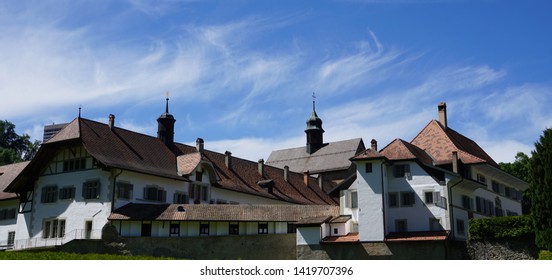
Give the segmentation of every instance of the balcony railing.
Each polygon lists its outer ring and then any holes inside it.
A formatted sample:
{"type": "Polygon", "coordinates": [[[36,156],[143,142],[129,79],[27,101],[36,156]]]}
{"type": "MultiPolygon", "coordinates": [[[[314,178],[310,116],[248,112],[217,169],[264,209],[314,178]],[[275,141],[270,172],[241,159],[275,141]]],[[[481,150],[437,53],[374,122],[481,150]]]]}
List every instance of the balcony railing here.
{"type": "Polygon", "coordinates": [[[78,229],[67,233],[63,237],[49,238],[42,238],[42,237],[26,239],[21,239],[15,240],[13,244],[0,244],[0,249],[5,248],[5,249],[20,250],[42,247],[51,247],[60,246],[69,242],[73,240],[82,239],[101,239],[101,230],[88,230],[78,229]]]}

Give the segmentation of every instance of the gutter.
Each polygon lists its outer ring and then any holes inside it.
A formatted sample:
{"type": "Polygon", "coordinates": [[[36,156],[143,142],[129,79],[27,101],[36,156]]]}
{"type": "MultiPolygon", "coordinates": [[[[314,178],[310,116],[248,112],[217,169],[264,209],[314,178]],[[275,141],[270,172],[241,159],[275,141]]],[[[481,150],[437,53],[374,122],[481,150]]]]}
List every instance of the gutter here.
{"type": "Polygon", "coordinates": [[[455,240],[455,231],[454,214],[452,199],[452,188],[458,185],[464,181],[464,177],[462,176],[461,175],[461,180],[449,188],[448,187],[449,204],[450,222],[452,237],[453,240],[455,240]]]}

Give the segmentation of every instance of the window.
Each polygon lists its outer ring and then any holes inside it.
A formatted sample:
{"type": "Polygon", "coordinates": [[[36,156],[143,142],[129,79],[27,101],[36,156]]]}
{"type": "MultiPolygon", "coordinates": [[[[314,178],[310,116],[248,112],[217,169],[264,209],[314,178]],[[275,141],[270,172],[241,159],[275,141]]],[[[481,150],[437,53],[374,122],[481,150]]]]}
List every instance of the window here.
{"type": "Polygon", "coordinates": [[[333,234],[337,235],[338,233],[338,228],[334,228],[333,230],[333,234]]]}
{"type": "Polygon", "coordinates": [[[63,172],[76,171],[86,169],[86,158],[73,158],[75,159],[70,159],[63,161],[63,172]]]}
{"type": "Polygon", "coordinates": [[[122,199],[132,199],[133,195],[133,185],[129,183],[125,182],[117,182],[117,198],[122,199]]]}
{"type": "Polygon", "coordinates": [[[11,208],[13,209],[6,209],[0,210],[0,220],[6,220],[15,219],[16,217],[16,208],[11,208]]]}
{"type": "Polygon", "coordinates": [[[487,199],[477,196],[476,197],[476,211],[487,215],[492,216],[494,213],[494,209],[495,207],[493,202],[487,199]]]}
{"type": "Polygon", "coordinates": [[[462,207],[469,210],[473,210],[473,198],[472,200],[469,196],[463,195],[462,198],[462,207]]]}
{"type": "Polygon", "coordinates": [[[358,208],[358,193],[355,191],[351,192],[350,191],[351,208],[355,209],[358,208]]]}
{"type": "Polygon", "coordinates": [[[507,197],[511,197],[511,188],[507,187],[503,188],[505,189],[505,196],[507,197]]]}
{"type": "Polygon", "coordinates": [[[493,180],[492,183],[492,188],[494,192],[499,193],[500,191],[500,184],[497,182],[493,180]]]}
{"type": "Polygon", "coordinates": [[[239,235],[239,223],[235,222],[233,222],[229,224],[229,235],[239,235]]]}
{"type": "Polygon", "coordinates": [[[268,223],[259,223],[258,226],[258,234],[268,234],[268,223]]]}
{"type": "Polygon", "coordinates": [[[394,177],[397,178],[405,177],[405,176],[409,177],[410,175],[410,166],[407,164],[400,164],[394,166],[394,177]]]}
{"type": "Polygon", "coordinates": [[[415,197],[414,192],[402,192],[400,193],[401,201],[401,207],[405,207],[412,206],[415,204],[415,197]]]}
{"type": "Polygon", "coordinates": [[[199,171],[196,171],[195,176],[196,174],[195,178],[196,177],[195,181],[202,182],[203,178],[203,173],[199,171]]]}
{"type": "Polygon", "coordinates": [[[55,219],[51,219],[53,220],[45,220],[43,223],[43,230],[42,237],[45,238],[61,238],[65,236],[65,220],[55,219]]]}
{"type": "Polygon", "coordinates": [[[46,186],[42,188],[41,202],[44,203],[53,203],[57,201],[57,186],[46,186]]]}
{"type": "Polygon", "coordinates": [[[99,180],[96,180],[92,181],[88,181],[84,183],[83,184],[83,198],[86,199],[99,199],[100,197],[100,182],[99,180]]]}
{"type": "Polygon", "coordinates": [[[148,186],[144,188],[144,199],[147,200],[153,201],[164,202],[166,201],[166,191],[161,188],[157,186],[148,186]]]}
{"type": "Polygon", "coordinates": [[[289,223],[287,225],[287,233],[295,233],[297,232],[297,228],[295,224],[289,223]]]}
{"type": "Polygon", "coordinates": [[[189,195],[194,201],[194,203],[199,203],[199,201],[209,201],[209,187],[205,185],[193,184],[189,186],[189,195]]]}
{"type": "Polygon", "coordinates": [[[209,235],[209,223],[200,223],[200,235],[209,235]]]}
{"type": "Polygon", "coordinates": [[[440,192],[424,192],[425,202],[427,204],[440,204],[441,200],[440,192]]]}
{"type": "Polygon", "coordinates": [[[372,163],[366,163],[365,166],[365,173],[372,173],[372,163]]]}
{"type": "Polygon", "coordinates": [[[388,193],[389,201],[389,208],[398,207],[398,193],[388,193]]]}
{"type": "Polygon", "coordinates": [[[189,203],[189,199],[187,194],[185,193],[174,193],[173,199],[173,203],[178,204],[187,204],[189,203]]]}
{"type": "Polygon", "coordinates": [[[180,225],[178,224],[170,224],[170,235],[174,235],[179,236],[180,230],[180,225]]]}
{"type": "Polygon", "coordinates": [[[482,182],[480,183],[486,184],[486,177],[483,175],[478,173],[477,176],[477,181],[482,182]]]}
{"type": "Polygon", "coordinates": [[[458,235],[465,235],[465,225],[464,220],[458,219],[456,221],[456,231],[458,235]]]}
{"type": "Polygon", "coordinates": [[[8,235],[7,244],[9,246],[13,246],[15,242],[15,231],[10,231],[9,233],[8,231],[8,235]]]}
{"type": "Polygon", "coordinates": [[[62,187],[59,191],[59,198],[60,200],[69,199],[74,199],[75,197],[75,187],[71,186],[66,186],[68,187],[62,187]]]}
{"type": "Polygon", "coordinates": [[[201,200],[204,201],[208,201],[209,199],[209,191],[208,186],[201,186],[201,200]]]}
{"type": "Polygon", "coordinates": [[[406,232],[407,230],[407,220],[405,219],[401,219],[399,220],[395,220],[395,231],[398,232],[406,232]]]}

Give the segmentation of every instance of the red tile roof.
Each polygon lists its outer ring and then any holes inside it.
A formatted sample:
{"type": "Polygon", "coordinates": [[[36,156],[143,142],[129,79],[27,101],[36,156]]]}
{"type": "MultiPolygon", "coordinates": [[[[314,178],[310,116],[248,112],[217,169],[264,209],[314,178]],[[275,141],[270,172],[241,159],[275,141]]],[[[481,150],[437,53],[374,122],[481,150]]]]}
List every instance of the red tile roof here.
{"type": "Polygon", "coordinates": [[[450,231],[421,231],[419,232],[394,232],[390,233],[386,236],[385,241],[391,241],[389,242],[398,241],[443,241],[447,239],[450,231]]]}
{"type": "Polygon", "coordinates": [[[464,164],[483,163],[487,163],[498,168],[498,164],[474,141],[450,128],[444,128],[437,120],[432,120],[410,143],[428,152],[434,158],[437,163],[447,163],[452,161],[452,151],[458,151],[459,158],[464,164]]]}
{"type": "Polygon", "coordinates": [[[359,233],[350,233],[344,236],[328,236],[321,240],[321,243],[340,243],[347,242],[345,243],[355,242],[359,242],[359,233]]]}
{"type": "MultiPolygon", "coordinates": [[[[90,155],[96,159],[100,165],[111,168],[118,168],[163,177],[186,181],[186,175],[190,174],[197,165],[198,160],[210,162],[213,166],[219,178],[214,187],[245,193],[297,204],[308,204],[337,205],[337,198],[332,198],[323,192],[318,185],[318,181],[314,179],[310,180],[308,185],[304,185],[303,174],[289,172],[288,181],[284,180],[284,173],[282,169],[266,165],[262,177],[258,172],[258,163],[234,157],[232,161],[232,169],[225,166],[224,154],[205,150],[200,155],[195,147],[177,143],[172,147],[168,147],[158,138],[115,127],[111,128],[105,124],[81,118],[77,118],[68,125],[51,139],[42,145],[36,157],[25,171],[29,177],[35,176],[39,172],[44,161],[49,161],[58,147],[67,143],[77,143],[81,142],[90,155]],[[271,191],[262,188],[257,182],[270,179],[275,183],[271,191]]],[[[31,186],[30,181],[20,183],[16,186],[9,186],[10,191],[31,186]]],[[[327,189],[331,189],[335,187],[334,183],[324,181],[322,186],[327,189]]]]}

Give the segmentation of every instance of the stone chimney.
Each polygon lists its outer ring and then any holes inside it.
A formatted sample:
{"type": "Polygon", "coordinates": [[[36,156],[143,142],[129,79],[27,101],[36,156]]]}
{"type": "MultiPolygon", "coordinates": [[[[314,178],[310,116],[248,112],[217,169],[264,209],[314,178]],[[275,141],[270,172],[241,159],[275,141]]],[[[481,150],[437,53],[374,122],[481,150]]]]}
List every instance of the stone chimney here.
{"type": "Polygon", "coordinates": [[[284,169],[284,179],[287,183],[289,179],[289,166],[285,165],[283,169],[284,169]]]}
{"type": "Polygon", "coordinates": [[[374,139],[372,139],[371,142],[371,148],[372,150],[377,152],[378,150],[377,141],[374,139]]]}
{"type": "Polygon", "coordinates": [[[309,174],[309,170],[307,170],[303,172],[304,178],[304,183],[307,187],[309,184],[309,179],[310,175],[309,174]]]}
{"type": "Polygon", "coordinates": [[[459,172],[458,167],[458,153],[457,151],[453,151],[452,154],[452,170],[454,173],[458,173],[459,172]]]}
{"type": "Polygon", "coordinates": [[[226,151],[225,154],[225,164],[227,168],[231,170],[232,168],[232,153],[228,151],[226,151]]]}
{"type": "Polygon", "coordinates": [[[109,123],[108,123],[110,130],[113,130],[114,128],[115,119],[115,115],[111,114],[109,116],[109,123]]]}
{"type": "Polygon", "coordinates": [[[199,153],[203,153],[204,149],[204,140],[201,138],[197,138],[196,143],[196,149],[199,153]]]}
{"type": "Polygon", "coordinates": [[[444,128],[446,129],[448,127],[447,120],[446,102],[441,102],[440,104],[439,102],[438,109],[439,121],[444,128]]]}
{"type": "Polygon", "coordinates": [[[258,172],[260,176],[264,177],[264,159],[259,159],[258,162],[258,172]]]}

